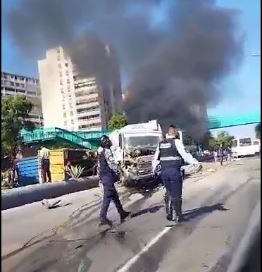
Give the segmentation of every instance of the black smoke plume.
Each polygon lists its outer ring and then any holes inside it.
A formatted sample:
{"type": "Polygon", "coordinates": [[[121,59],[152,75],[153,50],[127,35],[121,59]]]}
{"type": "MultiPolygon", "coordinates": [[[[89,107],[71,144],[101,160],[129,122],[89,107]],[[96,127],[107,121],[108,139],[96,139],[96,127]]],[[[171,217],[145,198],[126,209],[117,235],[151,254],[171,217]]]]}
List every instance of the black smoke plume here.
{"type": "Polygon", "coordinates": [[[83,0],[22,0],[3,20],[11,32],[15,43],[27,57],[35,56],[49,48],[61,45],[67,49],[80,74],[86,75],[97,74],[109,79],[112,72],[102,44],[109,44],[116,49],[122,74],[127,77],[126,90],[125,109],[130,122],[139,122],[157,118],[164,126],[173,123],[189,131],[197,138],[201,137],[207,128],[206,106],[219,102],[220,95],[224,93],[219,88],[219,81],[235,68],[241,59],[243,39],[238,29],[237,18],[237,11],[217,6],[215,0],[83,0]],[[153,22],[151,14],[165,5],[167,12],[160,23],[153,22]]]}

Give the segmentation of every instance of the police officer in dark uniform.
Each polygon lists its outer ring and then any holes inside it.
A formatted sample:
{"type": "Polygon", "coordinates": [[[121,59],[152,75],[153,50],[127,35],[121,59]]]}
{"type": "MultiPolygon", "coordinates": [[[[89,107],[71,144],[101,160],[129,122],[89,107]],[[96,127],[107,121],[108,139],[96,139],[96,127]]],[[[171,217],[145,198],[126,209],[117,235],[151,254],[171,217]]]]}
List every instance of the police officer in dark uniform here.
{"type": "Polygon", "coordinates": [[[98,151],[98,173],[100,181],[103,186],[103,199],[102,206],[100,214],[100,226],[107,225],[112,226],[112,222],[107,218],[107,214],[108,210],[111,200],[113,201],[120,215],[121,223],[131,213],[124,210],[121,203],[116,189],[114,183],[119,180],[118,169],[118,165],[116,161],[110,148],[111,148],[112,144],[108,136],[101,136],[101,147],[98,151]]]}
{"type": "Polygon", "coordinates": [[[181,172],[182,160],[190,164],[197,165],[200,163],[197,160],[193,158],[191,154],[186,152],[183,144],[179,137],[178,129],[172,124],[169,128],[168,133],[163,141],[161,141],[155,153],[154,160],[152,165],[154,170],[160,161],[161,171],[161,178],[164,185],[166,189],[166,194],[165,198],[167,217],[168,220],[173,220],[172,216],[174,208],[176,216],[175,221],[180,222],[183,220],[182,209],[182,182],[183,178],[181,172]],[[171,201],[168,200],[171,199],[171,201]]]}

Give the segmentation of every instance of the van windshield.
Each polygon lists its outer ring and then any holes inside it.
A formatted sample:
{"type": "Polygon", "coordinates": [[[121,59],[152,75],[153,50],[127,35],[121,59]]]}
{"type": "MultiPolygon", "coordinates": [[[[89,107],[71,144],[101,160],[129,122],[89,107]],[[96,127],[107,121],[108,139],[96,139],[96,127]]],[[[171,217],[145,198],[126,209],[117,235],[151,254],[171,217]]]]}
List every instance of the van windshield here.
{"type": "Polygon", "coordinates": [[[130,136],[125,138],[126,147],[129,148],[145,148],[156,149],[157,146],[160,140],[160,137],[158,136],[130,136]]]}

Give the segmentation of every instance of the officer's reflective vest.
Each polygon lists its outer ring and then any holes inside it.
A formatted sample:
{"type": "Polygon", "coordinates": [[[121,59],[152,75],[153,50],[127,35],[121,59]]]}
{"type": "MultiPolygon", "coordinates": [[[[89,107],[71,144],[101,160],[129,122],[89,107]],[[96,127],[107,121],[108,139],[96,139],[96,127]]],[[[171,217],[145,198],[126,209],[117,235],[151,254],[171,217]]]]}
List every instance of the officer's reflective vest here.
{"type": "Polygon", "coordinates": [[[109,167],[105,157],[105,150],[104,148],[98,156],[98,163],[99,175],[100,177],[103,176],[107,175],[113,172],[110,167],[109,167]]]}
{"type": "Polygon", "coordinates": [[[181,155],[179,153],[176,147],[174,139],[166,139],[159,143],[159,157],[161,168],[168,167],[181,167],[182,161],[181,155]]]}

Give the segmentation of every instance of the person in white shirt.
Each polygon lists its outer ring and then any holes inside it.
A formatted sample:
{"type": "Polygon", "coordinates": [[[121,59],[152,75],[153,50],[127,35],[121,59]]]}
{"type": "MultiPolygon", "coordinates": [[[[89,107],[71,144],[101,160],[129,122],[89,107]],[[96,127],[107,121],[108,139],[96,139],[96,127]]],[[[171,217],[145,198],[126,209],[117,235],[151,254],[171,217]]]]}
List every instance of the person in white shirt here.
{"type": "Polygon", "coordinates": [[[172,124],[169,128],[168,133],[163,141],[160,142],[155,153],[153,162],[152,163],[153,172],[155,172],[156,167],[160,164],[161,168],[161,178],[164,185],[166,189],[166,196],[165,198],[167,217],[168,220],[173,220],[173,208],[176,214],[175,221],[179,222],[183,221],[182,208],[182,175],[181,173],[182,159],[186,162],[193,165],[198,165],[199,163],[191,154],[186,152],[183,144],[179,137],[178,129],[172,124]]]}
{"type": "Polygon", "coordinates": [[[48,178],[48,182],[51,182],[50,162],[49,157],[49,150],[43,146],[41,146],[41,149],[39,153],[41,166],[42,177],[44,184],[48,178]]]}

